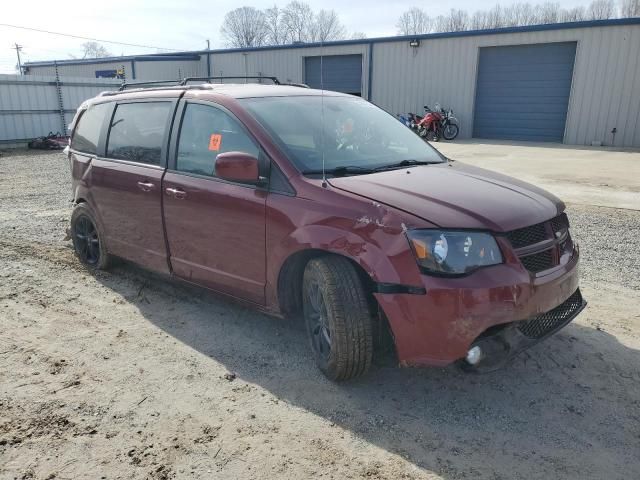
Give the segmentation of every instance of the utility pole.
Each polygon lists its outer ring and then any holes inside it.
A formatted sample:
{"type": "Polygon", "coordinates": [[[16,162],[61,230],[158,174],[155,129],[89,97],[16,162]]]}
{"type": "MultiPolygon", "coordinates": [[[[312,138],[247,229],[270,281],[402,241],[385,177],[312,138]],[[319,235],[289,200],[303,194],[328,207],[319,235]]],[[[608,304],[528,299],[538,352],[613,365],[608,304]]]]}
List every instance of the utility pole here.
{"type": "Polygon", "coordinates": [[[19,70],[19,74],[22,75],[22,68],[21,64],[20,51],[22,50],[22,46],[21,46],[16,43],[15,44],[15,49],[17,54],[17,58],[19,70]]]}

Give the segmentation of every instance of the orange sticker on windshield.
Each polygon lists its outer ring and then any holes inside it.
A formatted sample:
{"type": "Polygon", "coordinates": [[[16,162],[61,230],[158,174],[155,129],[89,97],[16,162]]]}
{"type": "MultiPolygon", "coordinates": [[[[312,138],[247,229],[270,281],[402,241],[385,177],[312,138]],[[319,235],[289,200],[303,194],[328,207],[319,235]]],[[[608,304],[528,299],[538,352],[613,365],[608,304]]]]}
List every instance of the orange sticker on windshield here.
{"type": "Polygon", "coordinates": [[[222,139],[222,135],[218,134],[211,134],[209,143],[208,150],[213,151],[219,151],[221,144],[222,139]]]}

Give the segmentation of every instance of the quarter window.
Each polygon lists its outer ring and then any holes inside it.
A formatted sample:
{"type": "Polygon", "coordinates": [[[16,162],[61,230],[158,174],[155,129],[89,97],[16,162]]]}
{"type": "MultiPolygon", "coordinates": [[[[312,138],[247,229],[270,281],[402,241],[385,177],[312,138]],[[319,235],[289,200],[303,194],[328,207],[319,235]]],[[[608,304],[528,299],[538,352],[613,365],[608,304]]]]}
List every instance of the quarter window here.
{"type": "Polygon", "coordinates": [[[105,115],[109,111],[110,103],[102,103],[104,104],[92,105],[80,116],[71,141],[71,148],[78,151],[89,154],[97,154],[97,147],[105,115]]]}
{"type": "Polygon", "coordinates": [[[110,126],[107,149],[107,156],[110,158],[133,161],[147,164],[158,165],[162,163],[161,155],[164,136],[172,106],[171,102],[145,102],[137,103],[118,104],[110,126]]]}
{"type": "Polygon", "coordinates": [[[218,154],[233,151],[243,152],[258,157],[259,149],[252,140],[245,132],[239,122],[227,113],[213,106],[192,103],[187,104],[182,123],[178,145],[177,164],[175,168],[179,171],[210,176],[215,176],[214,162],[218,154]]]}

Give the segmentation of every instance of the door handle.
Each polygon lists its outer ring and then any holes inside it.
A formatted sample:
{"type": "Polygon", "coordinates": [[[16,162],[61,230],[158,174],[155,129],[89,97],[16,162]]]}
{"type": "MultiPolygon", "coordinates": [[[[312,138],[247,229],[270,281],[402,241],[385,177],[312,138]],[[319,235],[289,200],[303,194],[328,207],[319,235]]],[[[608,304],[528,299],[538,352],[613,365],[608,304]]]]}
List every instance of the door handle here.
{"type": "Polygon", "coordinates": [[[137,184],[139,189],[140,189],[145,192],[149,192],[150,191],[154,188],[154,184],[149,182],[138,181],[137,184]]]}
{"type": "Polygon", "coordinates": [[[185,191],[175,188],[166,188],[165,191],[168,195],[172,196],[177,199],[182,199],[186,198],[187,194],[185,191]]]}

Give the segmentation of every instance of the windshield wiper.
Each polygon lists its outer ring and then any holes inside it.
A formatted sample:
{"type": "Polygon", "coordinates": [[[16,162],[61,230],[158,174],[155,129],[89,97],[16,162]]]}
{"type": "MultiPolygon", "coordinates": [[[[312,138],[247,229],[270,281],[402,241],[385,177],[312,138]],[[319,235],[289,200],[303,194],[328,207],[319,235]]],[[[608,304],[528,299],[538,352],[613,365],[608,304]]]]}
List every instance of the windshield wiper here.
{"type": "Polygon", "coordinates": [[[380,166],[372,169],[372,171],[379,171],[410,166],[429,165],[429,164],[442,163],[440,162],[426,161],[422,161],[411,159],[406,159],[399,162],[380,166]]]}
{"type": "MultiPolygon", "coordinates": [[[[372,168],[368,167],[355,166],[351,165],[352,166],[341,166],[325,170],[324,172],[331,175],[336,176],[340,176],[356,174],[365,174],[374,172],[376,170],[372,168]]],[[[322,174],[324,170],[318,169],[308,170],[302,171],[303,174],[322,174]]]]}
{"type": "MultiPolygon", "coordinates": [[[[366,174],[403,167],[425,165],[439,163],[441,162],[437,162],[421,161],[412,159],[406,159],[399,162],[375,167],[368,167],[353,165],[341,166],[325,170],[325,173],[335,176],[353,175],[366,174]]],[[[315,169],[313,170],[307,170],[301,172],[304,174],[321,174],[324,172],[320,169],[315,169]]]]}

